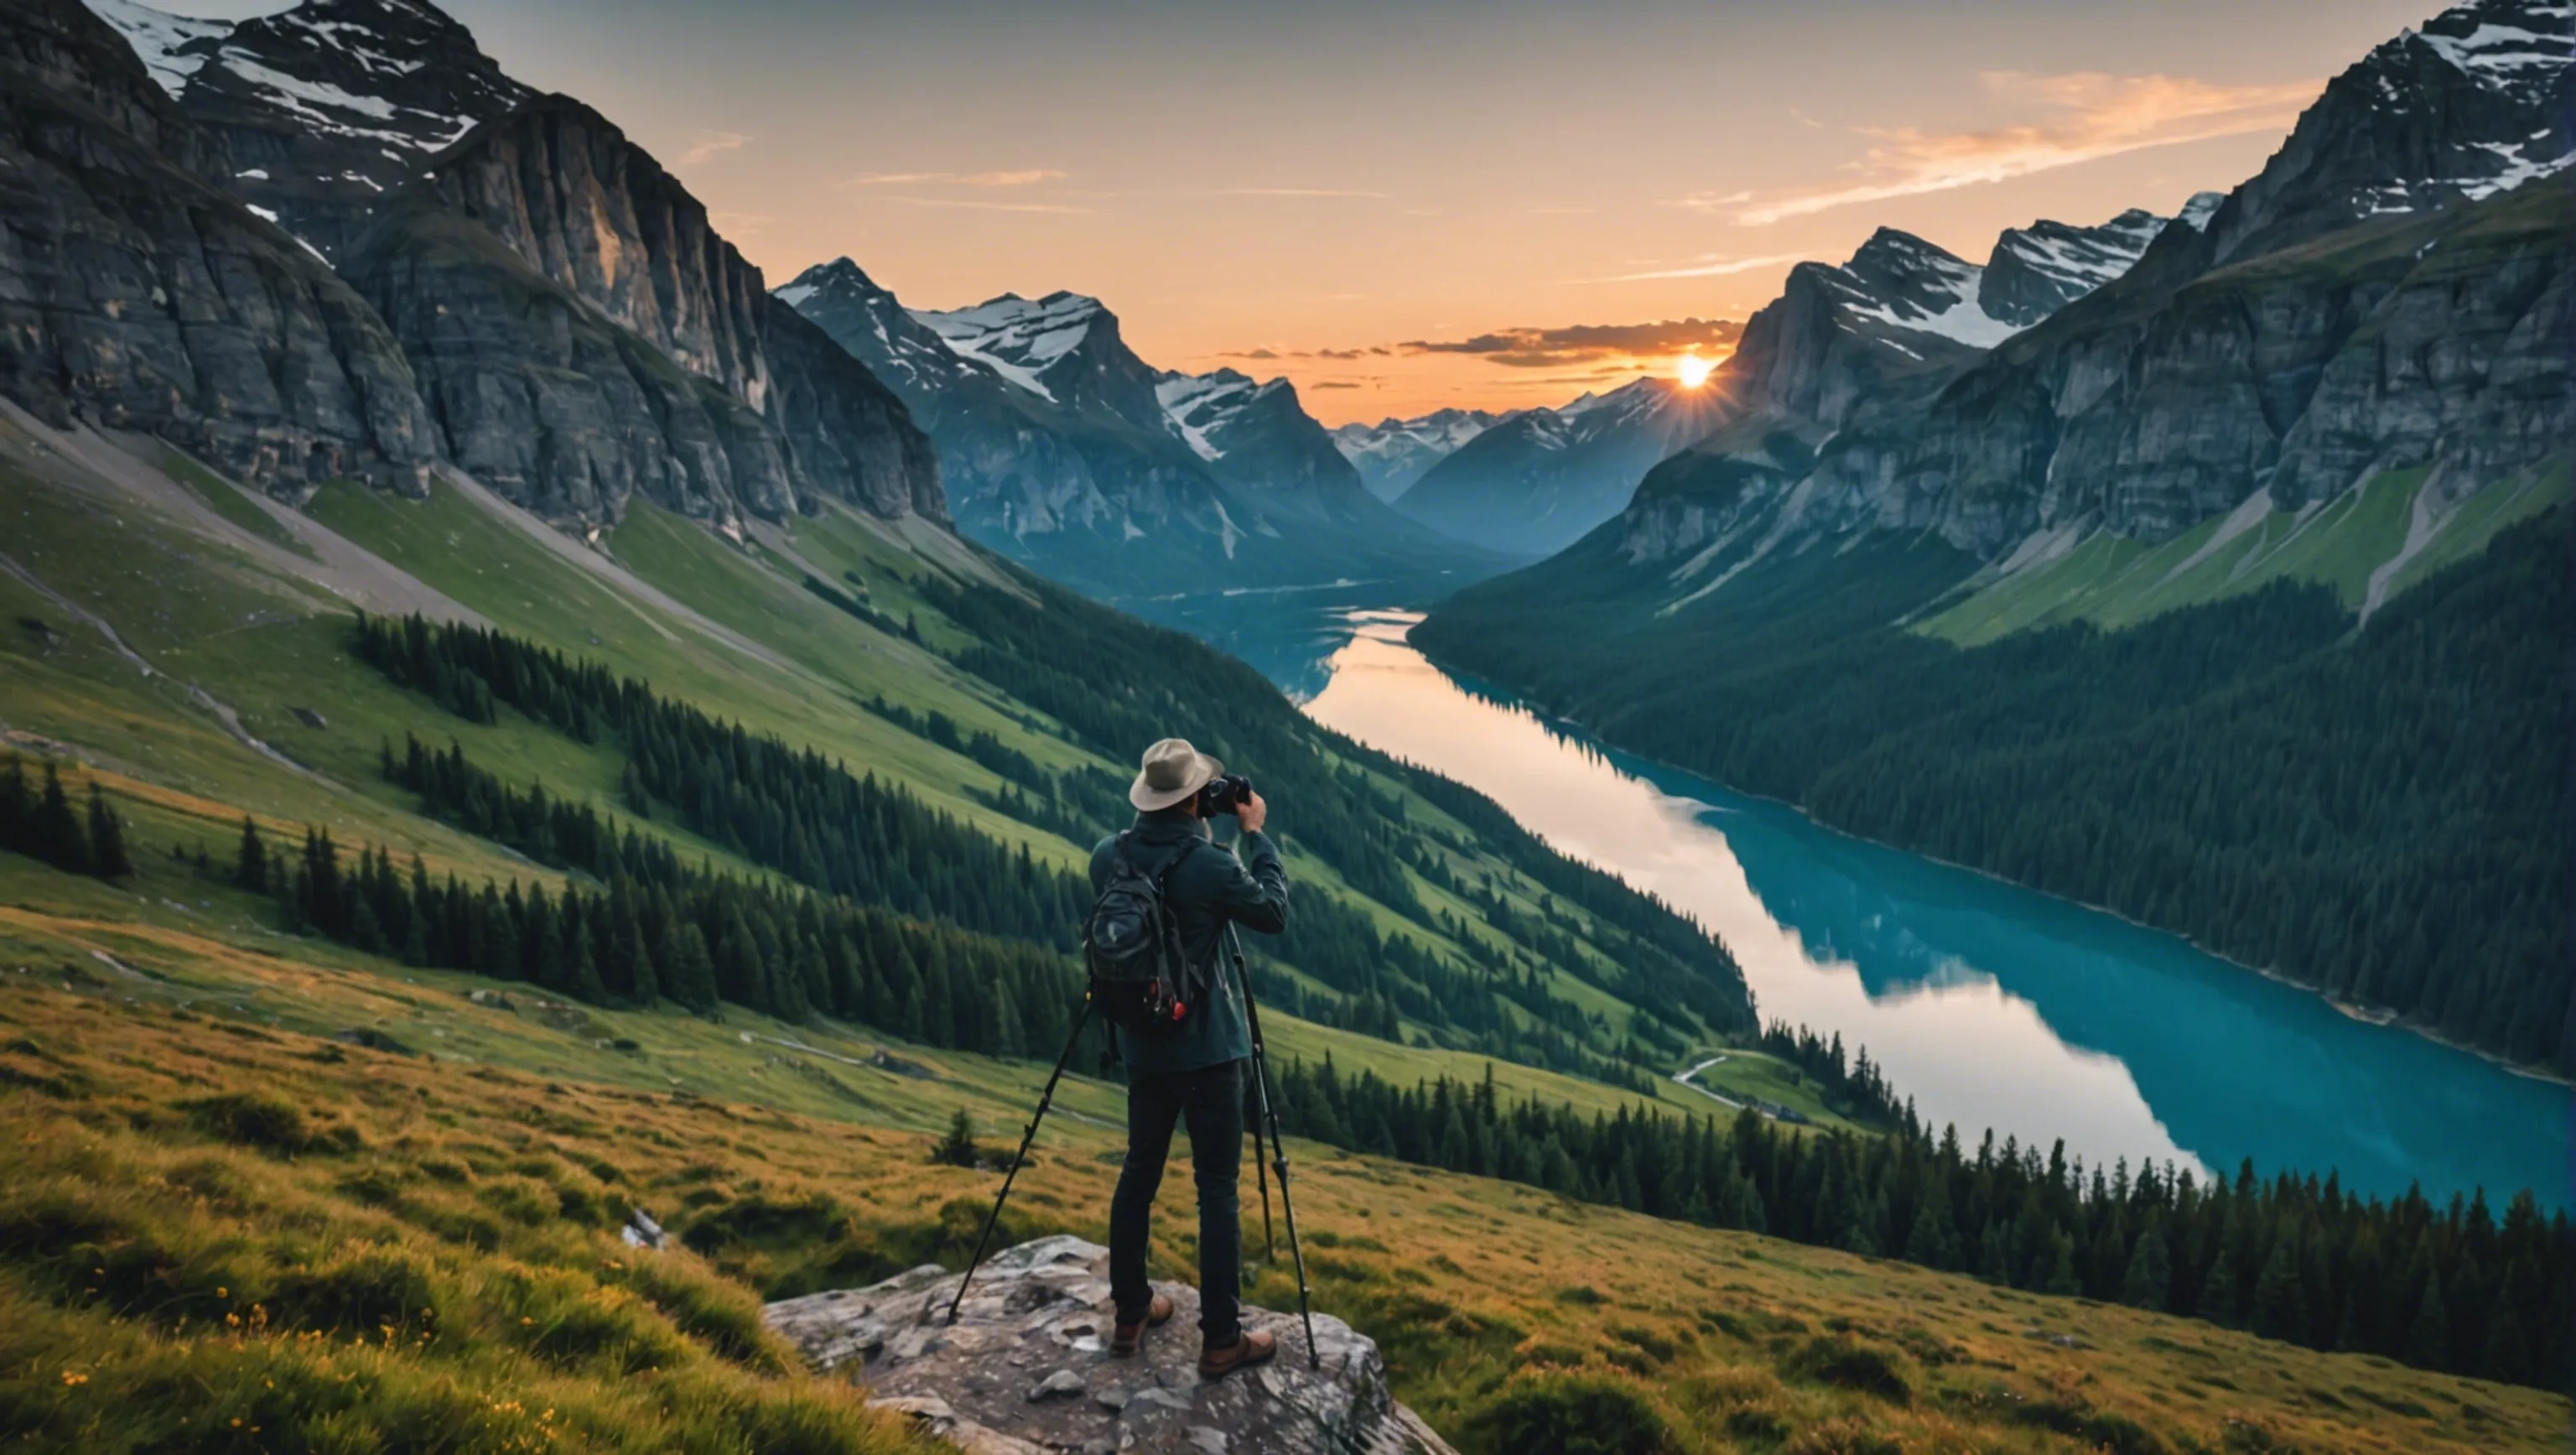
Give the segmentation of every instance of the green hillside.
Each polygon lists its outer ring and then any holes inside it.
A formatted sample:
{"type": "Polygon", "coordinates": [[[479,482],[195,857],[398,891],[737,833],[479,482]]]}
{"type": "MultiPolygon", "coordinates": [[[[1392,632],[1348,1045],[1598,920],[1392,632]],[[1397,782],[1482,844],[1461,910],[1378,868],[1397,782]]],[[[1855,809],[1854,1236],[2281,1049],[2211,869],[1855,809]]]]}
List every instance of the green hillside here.
{"type": "Polygon", "coordinates": [[[2475,556],[2503,529],[2566,500],[2572,466],[2563,458],[2549,469],[2517,472],[2447,504],[2428,497],[2429,471],[2418,469],[2380,473],[2333,500],[2296,513],[2269,507],[2268,496],[2155,545],[2097,531],[2019,564],[2012,556],[1966,583],[1959,598],[1927,615],[1914,629],[1961,646],[1977,646],[2016,632],[2078,622],[2114,629],[2133,626],[2163,613],[2252,593],[2277,582],[2323,585],[2350,611],[2374,610],[2455,562],[2475,556]]]}
{"type": "MultiPolygon", "coordinates": [[[[1093,837],[1124,822],[1123,786],[1136,745],[1165,732],[1189,736],[1265,785],[1300,888],[1300,915],[1264,963],[1285,1012],[1429,1048],[1497,1055],[1649,1089],[1689,1051],[1751,1028],[1742,985],[1721,948],[1653,903],[1548,852],[1486,802],[1315,728],[1251,671],[1191,641],[1094,607],[928,525],[888,523],[841,508],[735,539],[644,504],[590,543],[569,538],[464,482],[441,480],[422,501],[331,484],[298,512],[246,492],[151,443],[63,437],[0,425],[0,480],[13,526],[0,599],[13,623],[0,647],[7,730],[38,757],[95,765],[128,793],[192,794],[187,831],[228,856],[239,813],[256,814],[284,848],[312,825],[350,852],[369,847],[462,880],[590,882],[593,867],[475,834],[383,775],[382,754],[416,737],[432,752],[454,751],[504,793],[544,793],[700,872],[803,891],[794,864],[753,847],[757,835],[635,797],[627,748],[506,707],[478,722],[355,657],[357,612],[457,623],[628,683],[679,711],[881,784],[1000,855],[1026,855],[1043,883],[1080,873],[1093,837]]],[[[138,838],[155,842],[164,826],[138,801],[138,838]]]]}

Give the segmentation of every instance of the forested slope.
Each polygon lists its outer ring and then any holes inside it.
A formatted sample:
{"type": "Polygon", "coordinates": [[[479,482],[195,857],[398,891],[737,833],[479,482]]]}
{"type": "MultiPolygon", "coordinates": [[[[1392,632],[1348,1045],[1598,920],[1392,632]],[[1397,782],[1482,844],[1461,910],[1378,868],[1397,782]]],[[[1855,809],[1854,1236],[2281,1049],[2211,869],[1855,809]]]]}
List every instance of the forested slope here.
{"type": "MultiPolygon", "coordinates": [[[[2520,525],[2358,622],[2326,586],[2284,583],[2108,632],[2079,622],[1963,649],[1905,630],[1899,619],[1965,571],[1942,547],[1888,543],[1755,567],[1708,601],[1642,620],[1626,601],[1568,602],[1541,628],[1499,589],[1467,592],[1416,630],[1414,641],[1435,655],[1516,685],[1624,746],[1808,808],[1827,823],[2180,930],[2218,952],[2527,1063],[2557,1059],[2568,1009],[2561,890],[2568,872],[2557,683],[2570,644],[2564,508],[2520,525]],[[1818,589],[1836,571],[1847,589],[1818,589]]],[[[1575,575],[1587,564],[1570,555],[1540,570],[1575,575]]]]}

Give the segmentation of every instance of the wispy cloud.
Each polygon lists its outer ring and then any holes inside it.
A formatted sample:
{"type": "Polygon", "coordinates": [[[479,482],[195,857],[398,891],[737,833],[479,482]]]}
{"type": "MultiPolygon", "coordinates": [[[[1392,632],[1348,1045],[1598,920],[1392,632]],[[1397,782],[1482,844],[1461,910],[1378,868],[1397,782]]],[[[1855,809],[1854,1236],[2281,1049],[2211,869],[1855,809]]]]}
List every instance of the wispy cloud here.
{"type": "Polygon", "coordinates": [[[1396,351],[1385,345],[1336,349],[1328,348],[1309,350],[1277,350],[1266,346],[1216,355],[1220,358],[1266,362],[1284,359],[1350,361],[1370,357],[1389,357],[1396,351]]]}
{"type": "Polygon", "coordinates": [[[1689,264],[1579,280],[1591,283],[1640,281],[1727,276],[1800,261],[1798,254],[1774,254],[1749,257],[1729,258],[1710,255],[1689,264]]]}
{"type": "Polygon", "coordinates": [[[731,131],[700,132],[693,144],[680,154],[677,162],[685,167],[703,164],[719,154],[739,150],[753,140],[750,135],[731,131]]]}
{"type": "Polygon", "coordinates": [[[1048,203],[1017,203],[968,198],[934,197],[911,194],[879,194],[879,200],[920,207],[1019,213],[1086,214],[1095,210],[1089,207],[1048,203]]]}
{"type": "Polygon", "coordinates": [[[1279,187],[1239,187],[1218,189],[1214,195],[1286,198],[1337,198],[1382,199],[1390,195],[1381,191],[1315,188],[1279,187]]]}
{"type": "Polygon", "coordinates": [[[2321,90],[2321,82],[2232,86],[2166,75],[2121,77],[2098,72],[2050,75],[1997,71],[1980,76],[1988,92],[2002,102],[2045,110],[2048,120],[1983,131],[1928,133],[1912,127],[1863,129],[1873,144],[1852,168],[1859,181],[1760,202],[1740,196],[1677,199],[1681,205],[1730,214],[1739,223],[1757,226],[1846,206],[1997,182],[2138,150],[2255,132],[2284,130],[2321,90]]]}
{"type": "Polygon", "coordinates": [[[1414,340],[1398,345],[1400,352],[1413,355],[1438,354],[1470,355],[1494,364],[1517,369],[1562,369],[1585,363],[1602,364],[1697,351],[1720,355],[1731,352],[1742,331],[1740,321],[1690,319],[1631,324],[1510,328],[1455,341],[1414,340]]]}
{"type": "Polygon", "coordinates": [[[856,186],[909,185],[951,185],[981,187],[1012,187],[1033,185],[1065,179],[1068,174],[1060,169],[1027,168],[966,173],[936,172],[869,173],[847,179],[844,185],[856,186]]]}

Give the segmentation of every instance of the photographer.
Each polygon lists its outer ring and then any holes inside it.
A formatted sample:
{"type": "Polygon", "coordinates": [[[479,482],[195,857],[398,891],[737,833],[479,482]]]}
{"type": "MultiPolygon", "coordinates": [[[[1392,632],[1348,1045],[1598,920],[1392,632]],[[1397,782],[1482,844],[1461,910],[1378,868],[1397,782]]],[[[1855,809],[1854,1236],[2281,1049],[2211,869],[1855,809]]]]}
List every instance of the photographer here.
{"type": "Polygon", "coordinates": [[[1240,1328],[1239,1168],[1243,1132],[1243,1069],[1252,1047],[1240,996],[1218,969],[1221,936],[1229,922],[1274,935],[1286,925],[1287,884],[1279,852],[1263,833],[1267,806],[1246,780],[1226,777],[1222,765],[1178,738],[1148,747],[1129,796],[1139,812],[1129,832],[1102,840],[1093,857],[1091,875],[1095,893],[1111,882],[1121,855],[1161,880],[1163,898],[1187,964],[1205,968],[1200,997],[1179,1026],[1145,1035],[1117,1026],[1117,1049],[1127,1065],[1129,1145],[1110,1211],[1111,1281],[1116,1314],[1112,1353],[1133,1355],[1148,1328],[1170,1320],[1171,1299],[1151,1292],[1146,1270],[1150,1216],[1177,1120],[1187,1123],[1198,1198],[1202,1377],[1214,1378],[1265,1361],[1276,1352],[1272,1334],[1240,1328]],[[1241,830],[1237,852],[1210,842],[1211,813],[1234,813],[1241,830]]]}

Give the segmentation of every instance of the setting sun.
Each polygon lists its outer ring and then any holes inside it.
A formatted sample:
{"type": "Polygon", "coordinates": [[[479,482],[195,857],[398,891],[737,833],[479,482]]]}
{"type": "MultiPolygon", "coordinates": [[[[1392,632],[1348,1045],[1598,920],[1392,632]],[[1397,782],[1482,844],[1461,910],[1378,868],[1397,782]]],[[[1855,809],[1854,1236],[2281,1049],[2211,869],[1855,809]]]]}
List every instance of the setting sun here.
{"type": "Polygon", "coordinates": [[[1679,382],[1685,389],[1696,389],[1706,382],[1717,366],[1717,361],[1703,357],[1695,353],[1685,353],[1676,360],[1676,374],[1679,382]]]}

